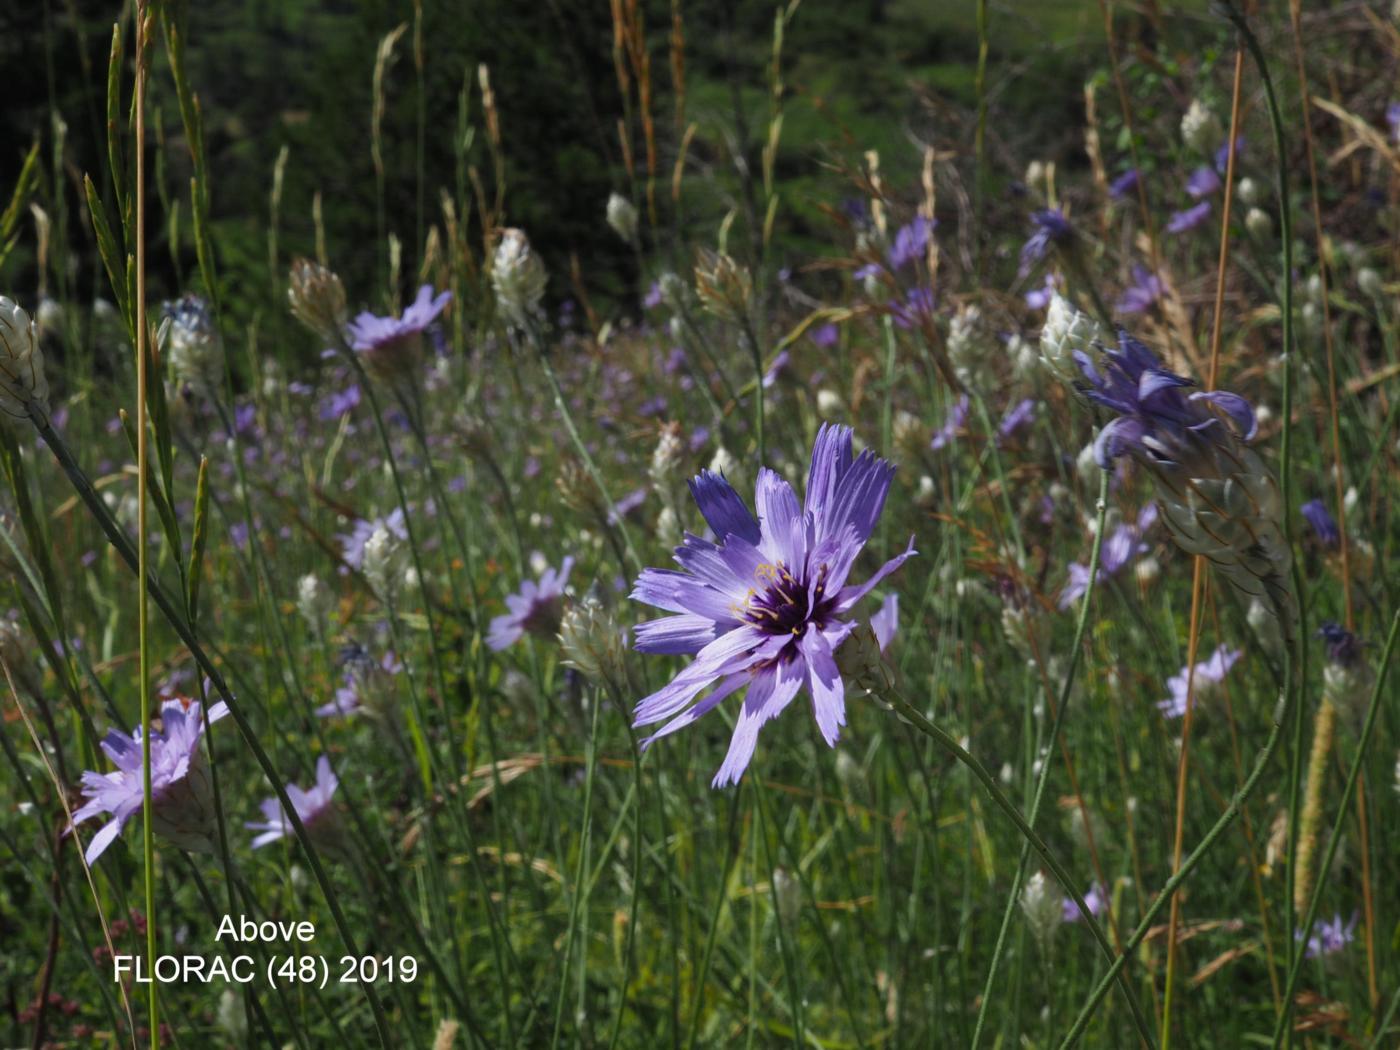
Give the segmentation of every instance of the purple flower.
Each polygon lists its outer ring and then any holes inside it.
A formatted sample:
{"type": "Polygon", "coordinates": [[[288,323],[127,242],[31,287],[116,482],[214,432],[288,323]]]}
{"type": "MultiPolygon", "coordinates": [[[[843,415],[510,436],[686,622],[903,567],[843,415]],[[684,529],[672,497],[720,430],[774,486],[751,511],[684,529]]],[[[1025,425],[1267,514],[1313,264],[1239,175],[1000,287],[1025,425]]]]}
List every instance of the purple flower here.
{"type": "Polygon", "coordinates": [[[1043,286],[1026,292],[1024,298],[1026,305],[1033,310],[1039,310],[1047,308],[1058,290],[1059,282],[1056,276],[1052,274],[1047,274],[1043,286]]]}
{"type": "Polygon", "coordinates": [[[1151,308],[1162,295],[1163,287],[1161,279],[1143,266],[1135,265],[1133,271],[1133,283],[1126,288],[1116,305],[1116,310],[1121,314],[1134,314],[1141,313],[1151,308]]]}
{"type": "Polygon", "coordinates": [[[1034,418],[1036,402],[1033,398],[1025,398],[1009,408],[998,426],[998,435],[1001,440],[1007,439],[1032,422],[1034,418]]]}
{"type": "Polygon", "coordinates": [[[1392,139],[1395,143],[1400,143],[1400,102],[1396,101],[1392,101],[1387,105],[1385,113],[1385,118],[1390,130],[1392,139]]]}
{"type": "Polygon", "coordinates": [[[1210,166],[1201,166],[1191,173],[1185,184],[1186,191],[1191,198],[1198,200],[1213,195],[1221,189],[1222,181],[1220,175],[1210,166]]]}
{"type": "Polygon", "coordinates": [[[1363,643],[1354,633],[1333,621],[1323,621],[1317,633],[1325,641],[1330,662],[1340,667],[1355,669],[1361,664],[1363,643]]]}
{"type": "Polygon", "coordinates": [[[930,234],[937,222],[932,223],[921,214],[916,214],[912,220],[897,231],[893,242],[887,254],[890,268],[896,271],[925,257],[930,234]]]}
{"type": "MultiPolygon", "coordinates": [[[[1338,953],[1354,940],[1358,916],[1354,913],[1350,919],[1344,924],[1339,914],[1335,914],[1331,922],[1323,922],[1317,925],[1313,934],[1308,939],[1304,954],[1307,959],[1314,959],[1338,953]]],[[[1297,930],[1295,934],[1295,941],[1303,941],[1303,931],[1297,930]]]]}
{"type": "Polygon", "coordinates": [[[1130,168],[1111,182],[1109,186],[1109,197],[1114,200],[1120,200],[1137,191],[1140,180],[1140,174],[1137,168],[1130,168]]]}
{"type": "Polygon", "coordinates": [[[791,360],[791,354],[789,350],[784,350],[775,356],[763,378],[763,385],[764,389],[772,388],[782,376],[788,372],[791,360]]]}
{"type": "Polygon", "coordinates": [[[816,346],[823,349],[829,349],[837,345],[839,341],[839,328],[834,324],[828,323],[816,327],[809,333],[809,337],[816,346]]]}
{"type": "MultiPolygon", "coordinates": [[[[304,791],[294,783],[286,784],[286,793],[308,835],[320,838],[335,821],[333,798],[339,784],[326,756],[321,754],[316,764],[316,778],[314,786],[304,791]]],[[[257,849],[283,838],[293,837],[293,828],[278,799],[273,797],[262,801],[259,805],[264,817],[262,821],[245,822],[245,828],[259,832],[252,841],[252,848],[257,849]]]]}
{"type": "MultiPolygon", "coordinates": [[[[152,825],[155,831],[184,850],[205,851],[211,850],[210,832],[213,826],[212,788],[204,752],[199,748],[204,726],[199,703],[176,699],[163,703],[160,710],[161,728],[151,730],[152,825]]],[[[73,814],[68,830],[105,812],[112,817],[90,840],[85,855],[88,864],[94,863],[120,833],[129,819],[143,809],[142,733],[139,726],[129,736],[116,730],[109,731],[100,746],[116,769],[110,773],[83,772],[81,789],[87,801],[73,814]]],[[[209,722],[218,721],[229,712],[221,701],[209,709],[209,722]]]]}
{"type": "Polygon", "coordinates": [[[970,404],[968,396],[964,393],[950,410],[942,427],[935,434],[930,443],[930,448],[935,451],[943,448],[955,441],[958,432],[966,423],[969,413],[970,404]]]}
{"type": "Polygon", "coordinates": [[[661,285],[659,280],[653,280],[643,301],[644,308],[649,310],[654,309],[662,304],[664,298],[661,285]]]}
{"type": "Polygon", "coordinates": [[[1073,235],[1073,229],[1068,220],[1059,209],[1043,209],[1033,213],[1031,218],[1034,229],[1030,237],[1022,247],[1020,255],[1020,276],[1025,277],[1035,265],[1044,259],[1054,245],[1067,243],[1073,235]]]}
{"type": "MultiPolygon", "coordinates": [[[[1151,547],[1142,538],[1157,518],[1156,504],[1149,504],[1140,511],[1136,524],[1117,526],[1104,540],[1100,549],[1100,563],[1096,581],[1101,582],[1114,576],[1151,547]]],[[[1089,566],[1072,562],[1068,567],[1069,581],[1059,596],[1059,609],[1067,609],[1090,588],[1089,566]]]]}
{"type": "Polygon", "coordinates": [[[1203,201],[1195,206],[1173,213],[1169,218],[1166,228],[1166,233],[1173,234],[1185,232],[1195,228],[1203,223],[1209,216],[1211,212],[1211,205],[1209,201],[1203,201]]]}
{"type": "Polygon", "coordinates": [[[1324,547],[1335,549],[1339,547],[1341,539],[1339,527],[1322,499],[1314,499],[1302,505],[1301,512],[1324,547]]]}
{"type": "Polygon", "coordinates": [[[1236,649],[1232,650],[1222,643],[1211,657],[1195,665],[1194,676],[1190,675],[1189,669],[1185,667],[1176,675],[1168,680],[1169,697],[1158,702],[1157,706],[1164,718],[1173,719],[1183,717],[1187,709],[1188,677],[1192,677],[1191,690],[1195,700],[1199,701],[1202,695],[1209,691],[1209,687],[1220,683],[1242,655],[1242,650],[1236,649]]]}
{"type": "Polygon", "coordinates": [[[330,395],[322,401],[318,413],[320,420],[325,421],[338,420],[349,413],[360,404],[361,394],[358,384],[352,383],[342,391],[330,395]]]}
{"type": "Polygon", "coordinates": [[[1254,436],[1256,425],[1253,409],[1243,397],[1224,391],[1198,392],[1183,395],[1182,389],[1196,384],[1167,370],[1147,347],[1120,329],[1117,349],[1104,351],[1105,370],[1101,375],[1086,355],[1076,351],[1076,361],[1089,384],[1085,396],[1119,415],[1102,428],[1095,442],[1095,459],[1102,468],[1109,469],[1116,458],[1132,451],[1158,467],[1173,467],[1203,443],[1210,443],[1229,420],[1237,434],[1247,442],[1254,436]]]}
{"type": "Polygon", "coordinates": [[[342,542],[344,561],[354,570],[361,571],[365,545],[381,525],[399,540],[407,542],[408,532],[402,508],[397,508],[385,517],[376,519],[360,519],[356,521],[350,533],[338,536],[342,542]]]}
{"type": "Polygon", "coordinates": [[[935,298],[931,289],[924,287],[916,287],[909,291],[904,301],[892,300],[887,304],[895,323],[900,328],[907,329],[922,325],[932,314],[935,306],[935,298]]]}
{"type": "Polygon", "coordinates": [[[760,469],[755,491],[756,519],[724,477],[705,470],[690,483],[691,492],[718,543],[687,534],[674,557],[683,570],[645,569],[636,581],[631,597],[674,614],[637,625],[637,651],[696,656],[667,686],[638,702],[634,726],[666,723],[643,742],[643,747],[696,721],[729,695],[747,687],[728,752],[712,783],[716,788],[738,782],[753,755],[760,727],[780,714],[806,685],[818,728],[829,745],[834,745],[845,722],[844,683],[833,655],[857,624],[844,618],[869,591],[915,553],[912,544],[860,586],[847,584],[847,577],[880,516],[895,468],[867,450],[854,458],[850,428],[822,424],[814,446],[803,507],[788,482],[766,468],[760,469]],[[695,697],[713,684],[714,690],[694,704],[695,697]]]}
{"type": "Polygon", "coordinates": [[[364,356],[368,365],[380,371],[397,369],[409,363],[416,363],[421,355],[422,335],[436,319],[453,297],[449,290],[434,296],[432,285],[423,285],[413,303],[398,317],[381,317],[367,311],[361,313],[347,326],[346,333],[353,349],[364,356]]]}
{"type": "MultiPolygon", "coordinates": [[[[1098,883],[1094,881],[1084,895],[1084,902],[1093,918],[1104,915],[1107,909],[1108,900],[1103,888],[1098,883]]],[[[1079,922],[1083,917],[1081,910],[1072,898],[1066,897],[1062,903],[1062,920],[1067,923],[1079,922]]]]}
{"type": "Polygon", "coordinates": [[[500,651],[515,643],[527,633],[548,638],[556,633],[560,624],[564,590],[575,559],[571,556],[564,558],[558,571],[548,566],[541,572],[538,582],[527,580],[522,583],[519,593],[506,596],[508,613],[494,618],[489,625],[487,644],[493,651],[500,651]]]}
{"type": "Polygon", "coordinates": [[[391,679],[402,672],[404,666],[389,649],[377,664],[364,646],[352,643],[341,649],[341,664],[344,670],[343,685],[337,689],[334,700],[315,709],[316,717],[348,717],[364,712],[374,715],[384,715],[392,705],[393,695],[391,679]]]}

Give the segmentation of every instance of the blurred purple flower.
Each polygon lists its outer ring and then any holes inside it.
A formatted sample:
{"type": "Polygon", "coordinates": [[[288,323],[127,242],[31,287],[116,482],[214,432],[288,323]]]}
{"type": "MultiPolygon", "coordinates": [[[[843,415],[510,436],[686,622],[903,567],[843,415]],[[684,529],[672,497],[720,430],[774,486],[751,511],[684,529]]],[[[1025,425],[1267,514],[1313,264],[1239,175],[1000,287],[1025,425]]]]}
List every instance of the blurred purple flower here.
{"type": "MultiPolygon", "coordinates": [[[[1157,518],[1156,504],[1148,504],[1140,512],[1136,523],[1119,525],[1105,537],[1100,550],[1100,563],[1096,580],[1099,584],[1112,577],[1149,550],[1150,546],[1143,538],[1157,518]]],[[[1090,588],[1089,565],[1072,562],[1067,568],[1069,579],[1059,598],[1059,608],[1063,610],[1069,607],[1090,588]]]]}
{"type": "Polygon", "coordinates": [[[809,332],[809,338],[818,348],[829,349],[836,346],[839,341],[839,329],[835,324],[827,323],[816,327],[809,332]]]}
{"type": "Polygon", "coordinates": [[[1190,675],[1189,668],[1185,667],[1176,675],[1171,677],[1167,684],[1170,695],[1156,704],[1165,719],[1174,719],[1183,717],[1187,711],[1188,677],[1192,677],[1191,690],[1196,701],[1212,686],[1221,682],[1243,653],[1240,649],[1230,649],[1222,643],[1210,658],[1195,665],[1194,676],[1190,675]]]}
{"type": "Polygon", "coordinates": [[[854,457],[851,429],[823,424],[815,441],[803,507],[786,480],[761,467],[755,491],[756,519],[724,477],[706,470],[690,486],[700,510],[719,542],[713,543],[688,534],[674,555],[683,570],[643,569],[631,597],[674,614],[637,625],[637,651],[696,656],[667,686],[639,701],[634,714],[636,727],[665,722],[642,746],[693,723],[729,695],[748,687],[727,754],[713,781],[715,788],[738,782],[751,760],[761,726],[779,715],[806,685],[820,733],[833,746],[845,721],[844,682],[833,654],[857,626],[844,618],[869,591],[915,553],[912,544],[860,586],[847,584],[847,577],[881,514],[895,468],[867,450],[854,457]],[[715,690],[693,705],[694,698],[712,684],[715,690]]]}
{"type": "Polygon", "coordinates": [[[1032,213],[1031,220],[1034,228],[1030,237],[1021,248],[1019,276],[1025,277],[1037,263],[1043,260],[1055,245],[1067,243],[1073,237],[1073,228],[1060,209],[1043,209],[1032,213]]]}
{"type": "MultiPolygon", "coordinates": [[[[1354,913],[1345,925],[1338,912],[1330,922],[1323,921],[1317,925],[1313,934],[1308,939],[1304,954],[1306,959],[1315,959],[1338,953],[1354,940],[1358,916],[1354,913]]],[[[1303,941],[1303,935],[1301,930],[1295,930],[1295,941],[1303,941]]]]}
{"type": "Polygon", "coordinates": [[[1323,621],[1317,633],[1325,641],[1329,660],[1332,664],[1345,668],[1357,668],[1361,663],[1364,644],[1357,635],[1333,621],[1323,621]]]}
{"type": "Polygon", "coordinates": [[[937,222],[932,223],[921,214],[916,214],[912,220],[897,231],[887,256],[891,270],[898,271],[910,263],[924,258],[931,233],[937,222]]]}
{"type": "Polygon", "coordinates": [[[394,354],[402,348],[416,349],[423,333],[434,321],[451,300],[452,292],[446,291],[434,296],[433,286],[425,284],[421,287],[415,300],[403,313],[401,317],[381,317],[367,311],[362,312],[347,326],[346,333],[354,350],[371,358],[394,354]]]}
{"type": "Polygon", "coordinates": [[[1160,278],[1143,266],[1135,264],[1133,272],[1133,283],[1126,288],[1116,305],[1117,312],[1130,315],[1144,312],[1152,307],[1162,295],[1163,284],[1160,278]]]}
{"type": "Polygon", "coordinates": [[[1047,308],[1059,288],[1059,281],[1056,275],[1047,273],[1044,285],[1026,292],[1024,298],[1026,305],[1033,310],[1039,310],[1047,308]]]}
{"type": "MultiPolygon", "coordinates": [[[[1108,900],[1100,883],[1094,882],[1084,894],[1084,903],[1088,908],[1090,915],[1096,918],[1104,915],[1107,909],[1108,900]]],[[[1067,923],[1079,922],[1084,917],[1079,907],[1072,898],[1064,897],[1062,904],[1062,920],[1067,923]]]]}
{"type": "Polygon", "coordinates": [[[958,432],[966,423],[969,413],[970,404],[968,396],[964,393],[949,411],[943,426],[936,432],[930,443],[930,450],[940,450],[955,441],[958,432]]]}
{"type": "Polygon", "coordinates": [[[1186,193],[1194,199],[1198,200],[1214,194],[1220,190],[1222,185],[1221,176],[1210,166],[1201,166],[1191,173],[1185,184],[1186,193]]]}
{"type": "Polygon", "coordinates": [[[1173,234],[1185,232],[1195,228],[1203,223],[1209,216],[1211,212],[1211,205],[1209,201],[1202,201],[1201,203],[1181,211],[1174,212],[1169,218],[1166,228],[1166,233],[1173,234]]]}
{"type": "Polygon", "coordinates": [[[361,394],[358,384],[352,383],[342,391],[330,395],[322,401],[318,411],[319,419],[323,421],[337,420],[349,413],[360,404],[361,394]]]}
{"type": "Polygon", "coordinates": [[[516,643],[527,633],[542,637],[552,637],[558,630],[562,614],[564,590],[575,559],[571,555],[563,559],[558,570],[546,566],[538,581],[525,580],[517,594],[508,595],[505,600],[509,612],[494,618],[490,624],[487,639],[488,646],[495,651],[500,651],[516,643]]]}
{"type": "Polygon", "coordinates": [[[1032,422],[1035,414],[1036,401],[1032,398],[1025,398],[1009,408],[998,426],[998,438],[1004,441],[1032,422]]]}
{"type": "Polygon", "coordinates": [[[1321,543],[1326,547],[1334,549],[1340,547],[1341,537],[1338,525],[1322,499],[1314,499],[1303,504],[1300,510],[1321,543]]]}
{"type": "Polygon", "coordinates": [[[388,516],[375,519],[357,519],[350,533],[338,536],[342,542],[342,553],[344,560],[352,569],[359,571],[362,567],[364,547],[377,528],[382,525],[399,540],[408,541],[408,532],[402,508],[396,508],[388,516]]]}
{"type": "Polygon", "coordinates": [[[1111,182],[1109,186],[1109,197],[1115,201],[1123,199],[1137,190],[1140,180],[1140,174],[1137,168],[1130,168],[1111,182]]]}
{"type": "Polygon", "coordinates": [[[887,304],[896,325],[904,330],[920,326],[931,316],[935,307],[935,298],[931,289],[924,287],[915,287],[908,292],[904,301],[892,300],[887,304]]]}
{"type": "MultiPolygon", "coordinates": [[[[315,785],[304,791],[294,783],[286,784],[286,793],[308,835],[314,837],[323,836],[325,831],[335,820],[333,797],[339,784],[326,756],[322,754],[317,760],[315,785]]],[[[276,796],[263,800],[260,805],[264,820],[245,822],[245,828],[259,833],[252,840],[252,848],[257,849],[283,838],[293,838],[293,827],[276,796]]]]}

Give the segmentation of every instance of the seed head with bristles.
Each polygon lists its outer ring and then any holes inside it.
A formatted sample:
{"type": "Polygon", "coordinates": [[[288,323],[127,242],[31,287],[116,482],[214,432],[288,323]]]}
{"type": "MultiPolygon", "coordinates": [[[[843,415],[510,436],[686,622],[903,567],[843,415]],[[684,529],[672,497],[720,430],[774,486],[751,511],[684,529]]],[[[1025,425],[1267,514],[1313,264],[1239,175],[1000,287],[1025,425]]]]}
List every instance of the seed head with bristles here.
{"type": "Polygon", "coordinates": [[[0,413],[22,418],[28,416],[31,406],[47,413],[48,386],[44,371],[44,359],[39,344],[37,326],[24,309],[8,297],[0,296],[0,413]]]}

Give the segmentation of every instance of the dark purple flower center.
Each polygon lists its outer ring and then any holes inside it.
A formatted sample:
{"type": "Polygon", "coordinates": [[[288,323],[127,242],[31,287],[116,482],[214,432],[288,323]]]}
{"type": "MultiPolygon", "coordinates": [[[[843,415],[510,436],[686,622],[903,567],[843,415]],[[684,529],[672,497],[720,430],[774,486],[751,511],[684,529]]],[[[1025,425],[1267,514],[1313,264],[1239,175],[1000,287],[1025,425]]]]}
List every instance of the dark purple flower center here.
{"type": "Polygon", "coordinates": [[[811,621],[822,627],[830,613],[835,600],[827,595],[825,583],[829,567],[824,563],[818,568],[815,585],[811,586],[796,578],[785,565],[764,563],[755,570],[755,587],[750,588],[746,603],[740,608],[742,617],[768,634],[801,636],[811,621]]]}

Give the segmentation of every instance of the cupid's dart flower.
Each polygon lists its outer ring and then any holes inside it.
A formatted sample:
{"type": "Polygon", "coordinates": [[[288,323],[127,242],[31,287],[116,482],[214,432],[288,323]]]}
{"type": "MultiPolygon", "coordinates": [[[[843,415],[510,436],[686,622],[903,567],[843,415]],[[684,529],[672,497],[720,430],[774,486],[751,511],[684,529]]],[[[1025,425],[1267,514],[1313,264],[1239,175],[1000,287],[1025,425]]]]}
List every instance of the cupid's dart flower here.
{"type": "MultiPolygon", "coordinates": [[[[286,793],[308,835],[316,845],[330,844],[336,837],[337,814],[333,802],[333,797],[340,783],[324,754],[317,760],[315,784],[305,791],[293,782],[286,785],[286,793]]],[[[293,827],[278,799],[274,797],[261,801],[260,806],[264,820],[245,822],[245,828],[259,833],[252,839],[252,848],[257,849],[283,838],[291,838],[294,834],[293,827]]]]}
{"type": "Polygon", "coordinates": [[[564,558],[558,570],[546,566],[540,574],[538,581],[524,580],[519,592],[506,597],[508,613],[494,618],[489,625],[487,644],[492,650],[500,651],[514,644],[527,633],[542,637],[554,637],[559,630],[562,618],[564,591],[575,560],[571,555],[564,558]]]}
{"type": "Polygon", "coordinates": [[[399,317],[389,316],[382,317],[366,311],[359,314],[346,328],[346,334],[352,348],[361,358],[371,373],[388,378],[416,373],[423,357],[423,334],[435,321],[451,300],[452,294],[449,290],[435,295],[433,286],[425,284],[420,289],[415,300],[399,317]]]}
{"type": "Polygon", "coordinates": [[[1183,667],[1179,673],[1168,680],[1169,697],[1158,702],[1157,706],[1164,718],[1171,719],[1184,717],[1188,704],[1188,694],[1196,703],[1208,696],[1222,681],[1243,654],[1241,649],[1230,649],[1222,643],[1209,658],[1196,664],[1193,673],[1189,667],[1183,667]]]}
{"type": "MultiPolygon", "coordinates": [[[[161,705],[159,729],[153,728],[150,743],[152,794],[152,825],[156,833],[181,849],[210,853],[215,825],[212,784],[204,751],[199,747],[205,727],[199,702],[173,698],[161,705]]],[[[68,830],[105,812],[112,817],[90,840],[84,857],[92,865],[121,833],[128,820],[143,809],[144,795],[141,729],[137,728],[129,735],[111,730],[99,745],[117,769],[108,773],[85,771],[82,776],[82,791],[87,800],[74,814],[68,830]]],[[[227,715],[228,707],[221,701],[208,709],[211,724],[227,715]]]]}
{"type": "Polygon", "coordinates": [[[845,686],[834,655],[858,625],[846,618],[860,600],[915,552],[912,544],[860,586],[846,580],[882,511],[895,468],[869,451],[853,456],[851,428],[823,424],[813,450],[804,505],[800,505],[791,485],[773,471],[761,467],[755,491],[756,518],[724,477],[705,471],[690,482],[691,491],[717,542],[688,534],[674,556],[684,571],[645,568],[637,580],[631,597],[675,614],[637,625],[635,647],[641,652],[696,656],[668,685],[640,701],[634,713],[636,727],[665,722],[642,746],[695,722],[731,694],[747,688],[729,750],[712,783],[716,788],[737,782],[750,762],[761,726],[779,715],[805,686],[811,697],[814,717],[827,744],[833,747],[845,722],[845,686]],[[695,703],[695,698],[711,685],[715,689],[695,703]]]}
{"type": "Polygon", "coordinates": [[[223,341],[213,321],[207,303],[197,295],[189,294],[178,300],[164,303],[163,312],[168,321],[163,348],[177,386],[212,397],[222,386],[224,378],[223,341]]]}
{"type": "Polygon", "coordinates": [[[22,307],[8,297],[0,296],[0,412],[20,418],[28,417],[31,405],[43,414],[47,414],[49,389],[44,370],[44,358],[40,346],[36,324],[22,307]]]}
{"type": "Polygon", "coordinates": [[[1107,471],[1118,458],[1127,455],[1144,467],[1153,480],[1164,521],[1175,543],[1187,553],[1206,557],[1245,598],[1259,598],[1274,614],[1286,639],[1292,640],[1298,612],[1290,578],[1291,553],[1282,533],[1282,502],[1277,485],[1260,456],[1248,444],[1257,431],[1254,408],[1241,396],[1225,391],[1185,391],[1196,384],[1168,370],[1147,347],[1120,330],[1116,349],[1104,349],[1098,366],[1083,350],[1073,355],[1086,381],[1080,389],[1089,400],[1117,414],[1099,433],[1094,446],[1095,460],[1107,471]]]}

